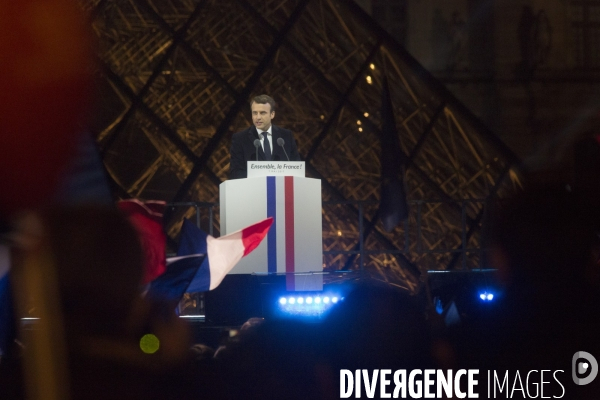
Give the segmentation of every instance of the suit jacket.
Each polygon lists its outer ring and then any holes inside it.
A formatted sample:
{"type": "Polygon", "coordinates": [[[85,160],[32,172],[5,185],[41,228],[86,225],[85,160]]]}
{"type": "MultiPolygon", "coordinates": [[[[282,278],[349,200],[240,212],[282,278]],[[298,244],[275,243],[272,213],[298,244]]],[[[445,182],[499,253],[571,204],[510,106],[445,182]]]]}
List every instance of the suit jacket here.
{"type": "MultiPolygon", "coordinates": [[[[244,130],[236,133],[232,137],[230,152],[230,164],[229,179],[247,178],[247,161],[252,161],[256,160],[256,149],[254,145],[254,140],[259,138],[256,127],[254,125],[244,130]]],[[[277,143],[278,138],[284,139],[284,147],[290,161],[301,161],[292,132],[286,129],[272,125],[272,142],[273,149],[272,156],[272,160],[277,161],[287,161],[288,158],[281,147],[277,143]]],[[[261,145],[258,149],[258,161],[266,161],[265,153],[261,145]]]]}

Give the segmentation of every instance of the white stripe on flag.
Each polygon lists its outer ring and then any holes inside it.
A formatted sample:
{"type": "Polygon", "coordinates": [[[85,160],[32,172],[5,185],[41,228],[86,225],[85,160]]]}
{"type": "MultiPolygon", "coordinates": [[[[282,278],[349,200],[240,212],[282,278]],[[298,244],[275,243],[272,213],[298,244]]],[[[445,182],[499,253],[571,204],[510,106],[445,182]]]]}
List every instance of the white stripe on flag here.
{"type": "Polygon", "coordinates": [[[210,291],[218,286],[224,278],[227,273],[240,261],[244,254],[245,249],[242,238],[242,231],[239,231],[217,239],[211,236],[207,236],[207,248],[210,272],[210,291]]]}

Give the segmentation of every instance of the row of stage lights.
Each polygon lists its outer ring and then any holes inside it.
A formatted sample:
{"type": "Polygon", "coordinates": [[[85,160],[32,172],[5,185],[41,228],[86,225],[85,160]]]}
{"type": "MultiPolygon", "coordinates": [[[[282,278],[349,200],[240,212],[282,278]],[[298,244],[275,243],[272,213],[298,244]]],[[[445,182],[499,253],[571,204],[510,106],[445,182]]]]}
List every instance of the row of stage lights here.
{"type": "Polygon", "coordinates": [[[316,305],[321,304],[330,304],[328,303],[336,304],[341,299],[335,295],[331,297],[327,296],[322,297],[320,296],[295,297],[291,296],[289,297],[279,297],[279,305],[288,305],[286,304],[292,305],[296,304],[301,305],[305,304],[310,305],[314,303],[316,305]]]}
{"type": "Polygon", "coordinates": [[[324,316],[333,306],[343,301],[343,297],[333,294],[325,294],[317,295],[313,294],[309,295],[297,295],[280,296],[277,301],[279,308],[279,312],[283,315],[301,317],[315,317],[319,318],[324,316]]]}

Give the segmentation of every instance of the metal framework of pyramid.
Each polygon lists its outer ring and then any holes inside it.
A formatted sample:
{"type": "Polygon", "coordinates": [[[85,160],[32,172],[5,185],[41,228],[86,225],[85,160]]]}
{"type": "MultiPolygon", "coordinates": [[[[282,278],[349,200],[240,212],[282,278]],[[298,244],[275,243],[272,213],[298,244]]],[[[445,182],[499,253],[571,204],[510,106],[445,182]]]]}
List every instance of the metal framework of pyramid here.
{"type": "MultiPolygon", "coordinates": [[[[509,150],[438,82],[351,0],[80,0],[98,39],[99,111],[93,125],[108,173],[122,196],[178,202],[218,202],[218,185],[228,177],[230,135],[250,125],[249,98],[267,92],[279,102],[275,123],[292,130],[310,177],[322,179],[323,207],[324,269],[332,271],[361,269],[361,264],[372,277],[416,291],[423,271],[481,267],[482,220],[489,201],[510,194],[519,180],[514,168],[518,161],[509,150]],[[389,82],[402,151],[409,160],[404,177],[411,211],[407,222],[387,233],[375,218],[380,194],[379,136],[382,82],[385,75],[389,82]],[[356,255],[364,241],[362,265],[356,255]]],[[[194,216],[194,207],[178,208],[168,223],[169,236],[176,237],[183,216],[194,216]]]]}

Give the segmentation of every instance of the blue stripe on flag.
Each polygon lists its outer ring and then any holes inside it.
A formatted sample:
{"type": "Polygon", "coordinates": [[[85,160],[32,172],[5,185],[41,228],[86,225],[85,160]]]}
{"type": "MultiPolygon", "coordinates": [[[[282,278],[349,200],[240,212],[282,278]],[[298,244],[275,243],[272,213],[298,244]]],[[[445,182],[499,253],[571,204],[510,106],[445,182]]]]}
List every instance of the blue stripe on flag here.
{"type": "Polygon", "coordinates": [[[268,266],[268,273],[277,273],[277,237],[276,228],[277,224],[276,217],[276,178],[272,176],[267,178],[267,217],[273,217],[273,222],[267,236],[268,266]]]}
{"type": "Polygon", "coordinates": [[[211,283],[211,279],[209,258],[207,256],[203,261],[189,285],[186,291],[190,293],[199,292],[205,292],[210,290],[211,283]]]}
{"type": "Polygon", "coordinates": [[[167,266],[167,270],[152,282],[148,291],[147,296],[151,298],[164,300],[169,302],[178,303],[186,292],[203,291],[208,291],[210,286],[210,273],[208,265],[208,258],[204,255],[181,259],[174,262],[167,266]],[[200,282],[194,283],[195,278],[200,282]],[[196,278],[199,274],[201,278],[196,278]]]}
{"type": "Polygon", "coordinates": [[[179,245],[178,244],[177,256],[184,256],[196,254],[207,254],[207,234],[186,218],[182,224],[179,245]]]}

